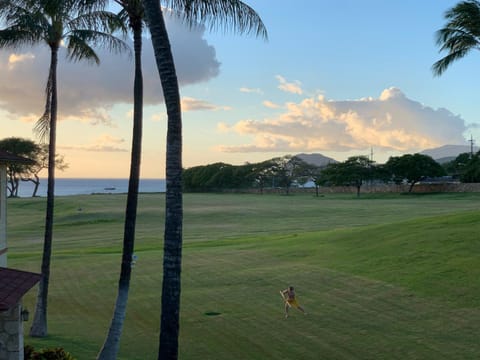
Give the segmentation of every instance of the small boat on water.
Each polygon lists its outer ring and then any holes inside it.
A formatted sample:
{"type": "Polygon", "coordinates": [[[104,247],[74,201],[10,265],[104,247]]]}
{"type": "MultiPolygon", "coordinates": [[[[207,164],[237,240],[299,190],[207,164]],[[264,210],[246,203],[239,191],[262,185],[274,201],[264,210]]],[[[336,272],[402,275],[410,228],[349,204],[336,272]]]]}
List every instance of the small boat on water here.
{"type": "Polygon", "coordinates": [[[116,190],[116,188],[114,187],[105,187],[104,189],[105,191],[109,191],[116,190]]]}

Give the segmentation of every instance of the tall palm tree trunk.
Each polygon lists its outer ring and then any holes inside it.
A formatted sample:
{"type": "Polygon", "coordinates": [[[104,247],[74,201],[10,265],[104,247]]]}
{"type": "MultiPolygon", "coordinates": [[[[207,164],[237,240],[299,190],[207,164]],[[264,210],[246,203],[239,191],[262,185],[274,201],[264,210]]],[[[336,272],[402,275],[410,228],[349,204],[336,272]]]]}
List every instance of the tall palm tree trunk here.
{"type": "Polygon", "coordinates": [[[55,174],[56,136],[57,110],[57,75],[58,53],[58,47],[52,45],[51,50],[51,59],[48,83],[47,84],[47,96],[51,98],[46,100],[50,102],[49,146],[48,163],[48,172],[47,201],[45,225],[44,242],[41,270],[42,277],[39,283],[35,314],[30,331],[30,336],[35,337],[44,337],[48,335],[47,324],[47,305],[50,274],[50,265],[52,248],[53,230],[54,200],[55,174]]]}
{"type": "Polygon", "coordinates": [[[132,260],[134,249],[137,208],[140,173],[141,154],[143,111],[143,80],[141,60],[142,42],[142,27],[141,22],[133,26],[135,62],[133,128],[130,172],[124,229],[124,236],[121,269],[116,302],[113,316],[106,339],[97,357],[100,360],[115,360],[120,346],[120,339],[126,314],[131,273],[132,260]]]}
{"type": "Polygon", "coordinates": [[[164,242],[163,278],[162,290],[161,323],[158,359],[178,359],[178,352],[179,319],[180,307],[182,244],[182,234],[183,214],[182,191],[181,177],[182,173],[182,126],[179,87],[171,48],[160,5],[158,0],[144,0],[146,18],[149,25],[158,70],[162,86],[168,116],[167,135],[166,168],[166,200],[164,242]]]}

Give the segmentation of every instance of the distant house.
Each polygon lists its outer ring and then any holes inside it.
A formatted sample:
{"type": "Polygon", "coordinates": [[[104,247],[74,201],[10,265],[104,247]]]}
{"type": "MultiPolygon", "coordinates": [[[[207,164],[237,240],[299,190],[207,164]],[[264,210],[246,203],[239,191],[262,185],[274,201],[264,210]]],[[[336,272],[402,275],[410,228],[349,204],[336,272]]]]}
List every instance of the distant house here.
{"type": "Polygon", "coordinates": [[[16,156],[7,152],[0,151],[0,360],[24,360],[23,325],[23,320],[28,313],[22,307],[22,299],[26,292],[30,290],[40,279],[41,275],[7,268],[7,251],[8,253],[7,241],[7,165],[13,163],[31,163],[31,160],[23,157],[16,156]]]}

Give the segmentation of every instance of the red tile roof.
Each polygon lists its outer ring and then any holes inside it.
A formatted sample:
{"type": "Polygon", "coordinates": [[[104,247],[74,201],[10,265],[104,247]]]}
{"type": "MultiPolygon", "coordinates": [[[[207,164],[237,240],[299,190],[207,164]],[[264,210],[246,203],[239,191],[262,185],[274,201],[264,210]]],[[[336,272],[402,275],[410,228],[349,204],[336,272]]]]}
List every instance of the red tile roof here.
{"type": "Polygon", "coordinates": [[[16,305],[25,294],[29,290],[40,280],[41,276],[40,274],[16,270],[14,269],[0,267],[0,311],[5,311],[16,305]]]}

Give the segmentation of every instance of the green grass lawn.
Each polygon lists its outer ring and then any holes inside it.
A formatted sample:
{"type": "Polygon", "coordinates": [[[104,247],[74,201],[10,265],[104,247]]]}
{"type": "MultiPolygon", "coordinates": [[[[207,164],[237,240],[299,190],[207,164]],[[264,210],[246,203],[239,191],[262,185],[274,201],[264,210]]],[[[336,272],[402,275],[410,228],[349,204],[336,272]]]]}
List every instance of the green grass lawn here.
{"type": "MultiPolygon", "coordinates": [[[[180,353],[180,359],[476,359],[480,356],[478,336],[480,327],[480,194],[384,195],[327,195],[318,198],[310,195],[263,195],[185,194],[180,353]],[[296,287],[299,300],[309,313],[305,316],[292,310],[290,318],[285,320],[279,290],[291,284],[296,287]]],[[[62,346],[79,359],[94,359],[104,339],[113,310],[120,266],[125,195],[93,195],[57,198],[49,310],[49,337],[45,339],[26,338],[26,343],[39,347],[62,346]]],[[[119,359],[156,359],[159,333],[164,196],[160,194],[147,194],[140,197],[136,249],[138,260],[133,273],[127,316],[119,359]]],[[[8,199],[9,267],[39,272],[41,258],[45,199],[8,199]]],[[[33,312],[36,293],[36,288],[26,295],[25,304],[33,312]]]]}

